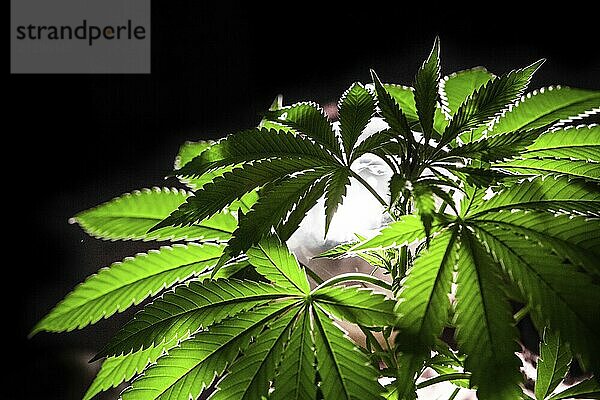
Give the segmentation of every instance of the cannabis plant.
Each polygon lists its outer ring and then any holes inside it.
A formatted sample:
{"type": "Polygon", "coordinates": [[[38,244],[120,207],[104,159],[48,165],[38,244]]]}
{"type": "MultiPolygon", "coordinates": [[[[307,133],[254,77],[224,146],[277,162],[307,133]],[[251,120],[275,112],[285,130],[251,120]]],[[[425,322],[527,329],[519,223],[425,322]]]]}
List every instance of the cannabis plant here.
{"type": "MultiPolygon", "coordinates": [[[[168,241],[177,243],[114,264],[83,282],[34,327],[33,333],[78,330],[138,304],[144,307],[92,359],[105,361],[84,399],[132,379],[122,399],[185,399],[211,395],[210,399],[415,399],[417,390],[447,380],[457,385],[453,398],[461,387],[475,388],[479,399],[524,399],[517,321],[528,315],[543,338],[535,399],[566,398],[554,393],[572,359],[586,372],[600,377],[600,126],[572,124],[600,110],[600,92],[555,86],[524,94],[532,77],[544,60],[497,76],[480,67],[440,77],[439,40],[417,72],[412,87],[383,83],[373,70],[370,84],[353,83],[338,102],[339,121],[332,121],[320,106],[310,101],[284,106],[278,98],[258,126],[215,141],[183,144],[173,173],[188,189],[158,189],[135,191],[77,215],[74,219],[89,235],[108,240],[168,241]],[[348,273],[325,280],[289,252],[286,243],[308,212],[323,197],[327,232],[350,183],[358,181],[379,201],[389,223],[374,236],[360,237],[329,250],[320,257],[360,257],[383,275],[348,273]],[[379,158],[391,172],[388,193],[379,193],[352,167],[366,154],[379,158]],[[424,381],[419,378],[426,368],[438,375],[424,381]],[[357,327],[351,339],[340,326],[357,327]]],[[[600,390],[596,377],[567,390],[567,396],[588,397],[600,390]]]]}

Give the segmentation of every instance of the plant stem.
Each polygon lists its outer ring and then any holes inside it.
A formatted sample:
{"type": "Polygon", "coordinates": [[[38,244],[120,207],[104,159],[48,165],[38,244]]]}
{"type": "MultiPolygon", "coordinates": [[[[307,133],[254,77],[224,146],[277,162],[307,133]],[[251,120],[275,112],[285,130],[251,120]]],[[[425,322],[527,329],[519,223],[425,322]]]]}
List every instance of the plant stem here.
{"type": "Polygon", "coordinates": [[[469,379],[472,375],[469,373],[449,373],[432,378],[418,384],[416,385],[417,389],[421,389],[435,384],[451,380],[465,379],[469,379]]]}
{"type": "Polygon", "coordinates": [[[320,284],[316,288],[312,290],[313,293],[322,288],[334,285],[341,282],[350,281],[361,281],[370,283],[379,286],[384,289],[391,290],[391,285],[384,281],[380,279],[370,275],[359,273],[348,273],[336,276],[320,284]]]}
{"type": "Polygon", "coordinates": [[[454,400],[458,394],[461,389],[460,387],[457,387],[453,392],[449,398],[447,399],[450,400],[454,400]]]}
{"type": "Polygon", "coordinates": [[[514,318],[515,323],[519,323],[529,312],[529,308],[530,307],[526,306],[522,308],[518,311],[518,312],[514,314],[513,318],[514,318]]]}
{"type": "Polygon", "coordinates": [[[387,209],[389,206],[385,200],[381,197],[371,185],[358,174],[350,169],[350,172],[351,176],[358,180],[379,202],[383,206],[387,209]]]}

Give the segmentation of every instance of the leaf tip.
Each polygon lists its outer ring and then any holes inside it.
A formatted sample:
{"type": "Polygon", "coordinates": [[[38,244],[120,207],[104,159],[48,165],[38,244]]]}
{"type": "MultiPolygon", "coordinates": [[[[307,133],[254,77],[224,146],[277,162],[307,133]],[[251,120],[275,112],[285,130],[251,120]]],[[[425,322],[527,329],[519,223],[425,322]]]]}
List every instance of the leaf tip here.
{"type": "Polygon", "coordinates": [[[282,94],[278,94],[273,101],[270,106],[268,110],[271,111],[276,111],[282,108],[283,108],[283,96],[282,94]]]}
{"type": "Polygon", "coordinates": [[[546,58],[542,58],[537,61],[533,63],[524,69],[532,71],[531,72],[531,74],[533,74],[545,63],[547,59],[546,58]]]}

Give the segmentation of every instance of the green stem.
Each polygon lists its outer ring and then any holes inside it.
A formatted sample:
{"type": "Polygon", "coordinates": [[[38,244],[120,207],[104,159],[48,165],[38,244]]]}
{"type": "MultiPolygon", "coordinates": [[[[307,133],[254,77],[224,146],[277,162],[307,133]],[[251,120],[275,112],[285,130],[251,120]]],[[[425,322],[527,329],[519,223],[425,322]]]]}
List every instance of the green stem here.
{"type": "Polygon", "coordinates": [[[457,387],[453,392],[449,398],[448,400],[454,400],[460,391],[462,389],[459,387],[457,387]]]}
{"type": "Polygon", "coordinates": [[[370,331],[365,327],[361,325],[358,325],[361,330],[365,336],[367,344],[371,343],[376,346],[378,352],[384,353],[383,349],[372,333],[371,331],[370,331]]]}
{"type": "Polygon", "coordinates": [[[387,209],[389,206],[385,200],[381,197],[371,185],[358,174],[351,170],[350,171],[351,176],[358,180],[379,202],[383,206],[387,209]]]}
{"type": "Polygon", "coordinates": [[[438,376],[417,384],[417,389],[421,389],[435,384],[443,382],[452,380],[465,379],[470,379],[471,375],[470,373],[451,373],[438,376]]]}
{"type": "Polygon", "coordinates": [[[514,314],[513,318],[514,318],[515,323],[519,323],[529,312],[529,306],[524,306],[526,307],[521,308],[518,312],[514,314]]]}
{"type": "Polygon", "coordinates": [[[312,290],[312,294],[313,293],[325,287],[332,286],[339,283],[347,281],[356,281],[367,282],[378,286],[384,289],[391,290],[391,285],[388,283],[380,279],[370,275],[359,273],[348,273],[336,276],[320,284],[316,288],[312,290]]]}

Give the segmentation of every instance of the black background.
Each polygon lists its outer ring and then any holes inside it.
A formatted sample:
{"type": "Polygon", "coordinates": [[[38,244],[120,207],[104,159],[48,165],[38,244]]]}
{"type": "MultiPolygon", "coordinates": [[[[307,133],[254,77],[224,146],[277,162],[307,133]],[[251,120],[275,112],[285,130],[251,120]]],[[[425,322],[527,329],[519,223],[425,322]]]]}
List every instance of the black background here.
{"type": "Polygon", "coordinates": [[[346,7],[350,9],[287,2],[269,7],[229,2],[152,2],[152,75],[10,75],[3,136],[4,170],[4,233],[11,236],[3,241],[4,331],[11,334],[3,342],[3,363],[13,375],[5,384],[4,398],[79,399],[92,379],[93,367],[85,362],[129,315],[123,315],[80,332],[64,334],[40,334],[29,340],[25,337],[34,324],[73,287],[100,267],[153,246],[146,244],[100,242],[87,237],[79,228],[66,222],[75,213],[137,188],[176,184],[162,178],[170,169],[179,145],[184,141],[218,137],[256,124],[274,97],[282,92],[286,103],[309,99],[324,103],[334,101],[353,81],[369,81],[369,68],[374,68],[383,80],[409,85],[421,61],[425,58],[436,34],[441,36],[443,74],[483,64],[496,74],[531,63],[542,57],[549,59],[532,82],[532,88],[555,84],[600,89],[597,22],[592,11],[570,2],[555,10],[548,5],[527,11],[524,2],[491,4],[470,8],[439,7],[422,1],[418,7],[399,4],[393,8],[370,1],[346,7]]]}

